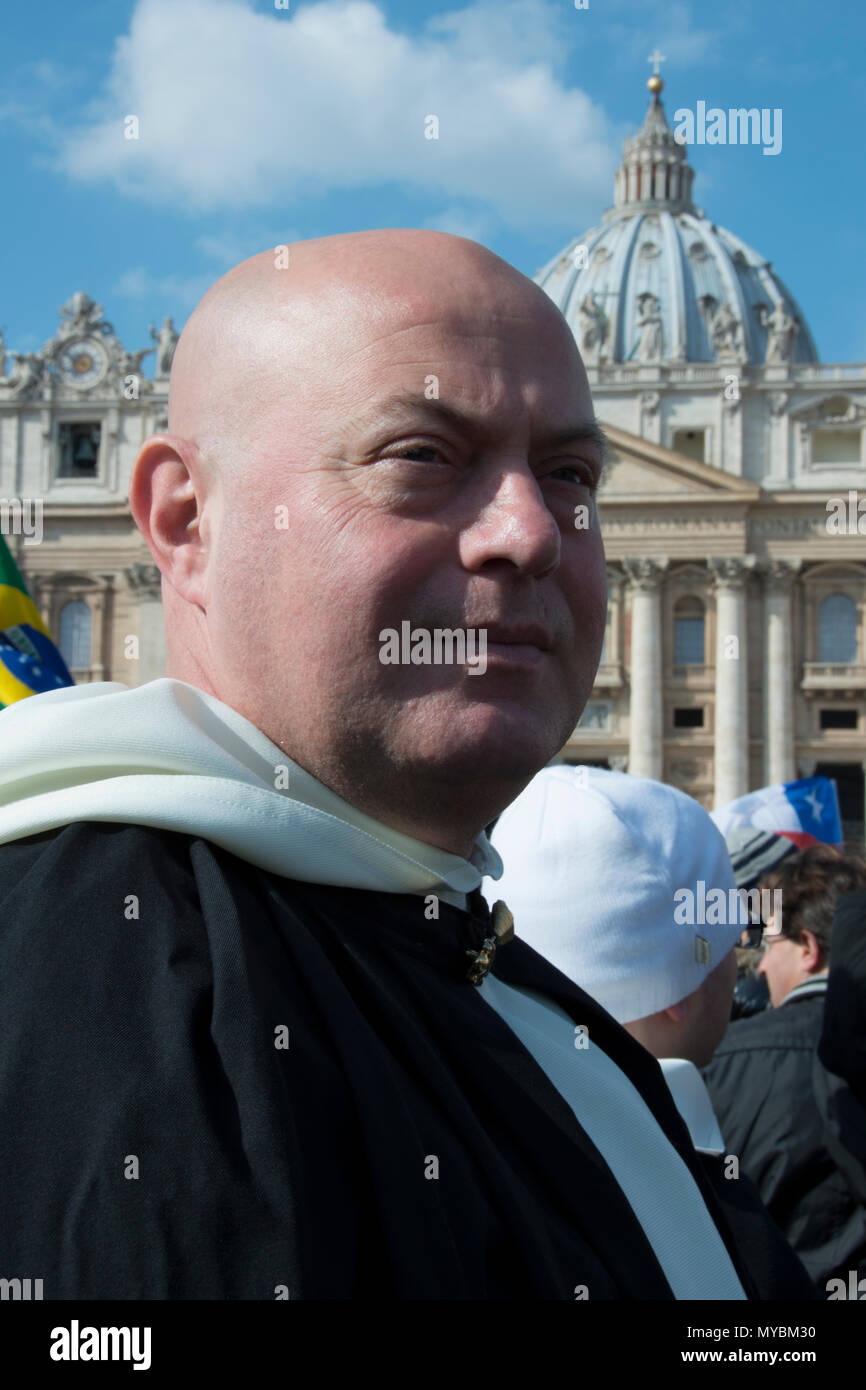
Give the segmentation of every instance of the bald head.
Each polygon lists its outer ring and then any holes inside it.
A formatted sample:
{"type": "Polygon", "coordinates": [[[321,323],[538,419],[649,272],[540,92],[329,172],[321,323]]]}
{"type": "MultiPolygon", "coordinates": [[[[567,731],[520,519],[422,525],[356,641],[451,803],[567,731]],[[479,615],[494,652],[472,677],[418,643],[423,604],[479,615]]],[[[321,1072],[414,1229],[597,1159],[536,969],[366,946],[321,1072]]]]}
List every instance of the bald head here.
{"type": "Polygon", "coordinates": [[[522,297],[560,335],[565,326],[558,312],[540,287],[477,242],[441,232],[415,229],[390,229],[324,237],[270,249],[240,263],[209,288],[188,320],[177,345],[170,375],[168,431],[197,443],[204,459],[217,467],[249,461],[265,419],[316,388],[327,390],[340,361],[360,351],[401,317],[414,326],[446,311],[459,318],[464,306],[485,307],[492,318],[522,297]]]}
{"type": "Polygon", "coordinates": [[[129,503],[163,576],[169,674],[210,692],[255,723],[278,747],[355,806],[396,828],[459,853],[565,742],[592,686],[603,636],[606,582],[594,498],[601,467],[601,444],[581,361],[566,322],[542,290],[495,255],[471,241],[433,231],[391,230],[330,237],[261,253],[230,271],[204,296],[180,336],[171,373],[168,433],[146,441],[134,470],[129,503]],[[489,653],[483,673],[457,659],[385,658],[382,637],[406,623],[412,631],[484,633],[489,653]]]}

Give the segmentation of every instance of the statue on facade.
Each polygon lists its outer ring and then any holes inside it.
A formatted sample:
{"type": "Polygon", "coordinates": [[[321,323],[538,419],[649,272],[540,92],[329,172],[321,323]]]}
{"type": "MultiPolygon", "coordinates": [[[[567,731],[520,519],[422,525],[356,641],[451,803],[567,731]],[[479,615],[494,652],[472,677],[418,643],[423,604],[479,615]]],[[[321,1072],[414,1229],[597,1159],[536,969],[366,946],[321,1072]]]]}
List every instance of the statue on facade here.
{"type": "Polygon", "coordinates": [[[660,302],[657,296],[648,291],[637,296],[638,314],[635,324],[639,331],[639,336],[635,351],[638,360],[645,362],[661,360],[663,350],[663,342],[662,321],[660,313],[660,302]]]}
{"type": "Polygon", "coordinates": [[[105,322],[103,307],[94,301],[82,291],[78,291],[60,308],[61,320],[58,329],[57,338],[64,339],[76,335],[91,333],[109,334],[113,331],[111,325],[105,322]]]}
{"type": "Polygon", "coordinates": [[[163,379],[169,376],[175,349],[179,335],[174,329],[172,317],[165,317],[161,328],[158,332],[153,324],[149,325],[149,332],[156,345],[156,360],[155,379],[163,379]]]}
{"type": "Polygon", "coordinates": [[[589,292],[584,296],[579,308],[580,349],[585,362],[597,362],[602,354],[607,337],[609,321],[596,294],[589,292]]]}
{"type": "Polygon", "coordinates": [[[794,345],[800,326],[799,320],[788,312],[787,304],[780,300],[775,303],[770,312],[765,304],[756,305],[755,310],[762,328],[767,331],[768,338],[765,362],[769,364],[787,363],[792,360],[794,345]]]}
{"type": "Polygon", "coordinates": [[[42,351],[35,353],[10,353],[9,357],[13,360],[13,367],[11,372],[0,379],[0,385],[9,387],[17,398],[24,399],[34,394],[42,384],[46,365],[42,351]]]}
{"type": "Polygon", "coordinates": [[[712,295],[704,295],[699,301],[699,305],[705,317],[707,332],[717,360],[722,361],[739,361],[741,354],[739,338],[741,323],[732,311],[727,301],[720,303],[712,295]]]}
{"type": "Polygon", "coordinates": [[[119,360],[119,370],[122,377],[141,374],[141,365],[143,358],[154,351],[154,347],[150,346],[133,353],[124,350],[119,360]]]}

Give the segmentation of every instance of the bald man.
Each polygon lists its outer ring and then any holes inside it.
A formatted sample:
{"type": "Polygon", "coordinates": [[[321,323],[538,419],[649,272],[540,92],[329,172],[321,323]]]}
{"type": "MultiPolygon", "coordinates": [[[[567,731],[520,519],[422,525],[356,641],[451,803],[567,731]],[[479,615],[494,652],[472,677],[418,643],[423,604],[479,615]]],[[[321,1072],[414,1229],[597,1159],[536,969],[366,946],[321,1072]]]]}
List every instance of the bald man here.
{"type": "Polygon", "coordinates": [[[436,232],[381,231],[310,241],[246,260],[210,289],[184,328],[172,366],[168,431],[145,441],[130,481],[131,511],[162,574],[169,674],[134,690],[111,681],[38,695],[0,713],[0,1104],[0,1274],[42,1278],[45,1298],[270,1299],[741,1298],[755,1292],[654,1060],[603,1011],[512,933],[507,908],[485,906],[479,881],[502,871],[483,829],[564,744],[592,688],[605,627],[605,566],[595,502],[604,445],[570,329],[540,289],[478,244],[436,232]]]}

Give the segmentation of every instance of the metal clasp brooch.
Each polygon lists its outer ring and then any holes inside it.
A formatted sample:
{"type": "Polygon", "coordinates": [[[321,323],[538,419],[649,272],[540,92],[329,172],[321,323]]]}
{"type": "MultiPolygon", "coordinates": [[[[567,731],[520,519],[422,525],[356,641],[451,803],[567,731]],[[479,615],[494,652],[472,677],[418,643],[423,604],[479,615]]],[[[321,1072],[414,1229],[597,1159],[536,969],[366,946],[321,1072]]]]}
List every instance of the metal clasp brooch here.
{"type": "Polygon", "coordinates": [[[492,932],[483,942],[478,951],[467,950],[466,954],[472,958],[472,964],[468,969],[466,978],[473,984],[479,984],[490,970],[498,947],[505,945],[514,938],[514,926],[513,915],[504,902],[500,900],[494,904],[491,912],[492,932]]]}

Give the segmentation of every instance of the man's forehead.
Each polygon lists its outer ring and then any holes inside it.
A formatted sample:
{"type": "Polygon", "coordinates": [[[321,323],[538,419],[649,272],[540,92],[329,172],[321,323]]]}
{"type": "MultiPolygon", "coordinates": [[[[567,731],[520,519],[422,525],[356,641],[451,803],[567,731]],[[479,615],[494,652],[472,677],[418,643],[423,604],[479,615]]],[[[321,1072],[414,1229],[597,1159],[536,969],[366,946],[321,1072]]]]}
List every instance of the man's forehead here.
{"type": "MultiPolygon", "coordinates": [[[[262,261],[233,272],[192,320],[178,346],[172,380],[172,419],[177,428],[196,437],[213,411],[223,415],[232,397],[235,422],[254,410],[256,432],[284,431],[288,418],[295,433],[335,447],[408,414],[460,412],[450,423],[480,433],[508,432],[509,410],[534,440],[545,431],[562,437],[573,418],[585,425],[594,416],[588,387],[570,329],[541,289],[488,253],[447,236],[422,276],[417,252],[430,250],[426,236],[416,247],[411,236],[409,248],[389,238],[389,249],[396,252],[376,273],[355,255],[336,264],[332,247],[321,255],[304,246],[283,276],[262,261]]],[[[582,428],[568,434],[590,437],[582,428]]]]}

